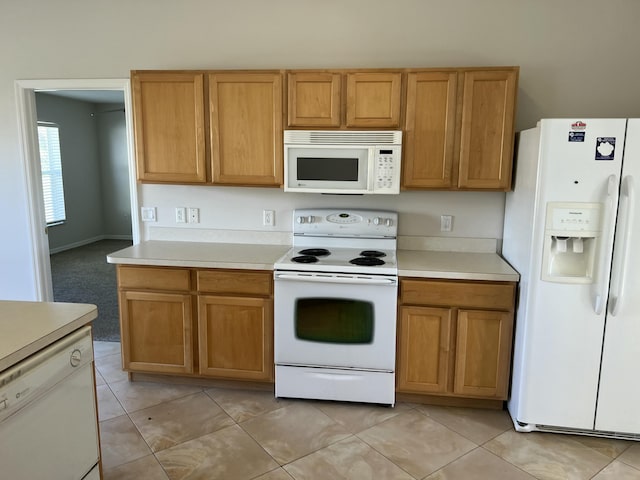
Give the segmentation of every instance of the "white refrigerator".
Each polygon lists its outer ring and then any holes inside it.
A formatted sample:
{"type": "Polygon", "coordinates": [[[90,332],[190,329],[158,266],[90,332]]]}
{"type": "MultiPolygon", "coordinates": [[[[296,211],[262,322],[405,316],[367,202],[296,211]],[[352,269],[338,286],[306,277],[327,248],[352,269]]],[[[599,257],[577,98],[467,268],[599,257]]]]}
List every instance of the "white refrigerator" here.
{"type": "Polygon", "coordinates": [[[640,209],[637,204],[636,182],[640,181],[640,119],[542,119],[536,127],[520,133],[517,151],[514,189],[506,195],[505,216],[502,255],[521,275],[518,294],[512,380],[508,408],[517,431],[550,431],[625,438],[640,439],[640,239],[640,209]]]}

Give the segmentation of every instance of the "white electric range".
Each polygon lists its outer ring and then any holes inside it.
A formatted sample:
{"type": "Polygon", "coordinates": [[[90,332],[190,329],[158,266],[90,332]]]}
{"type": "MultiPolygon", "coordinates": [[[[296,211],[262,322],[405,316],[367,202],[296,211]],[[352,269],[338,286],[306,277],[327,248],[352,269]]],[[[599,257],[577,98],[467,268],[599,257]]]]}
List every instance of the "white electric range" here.
{"type": "Polygon", "coordinates": [[[276,396],[377,403],[393,405],[395,401],[395,346],[397,291],[398,282],[396,257],[397,213],[377,210],[331,208],[327,209],[298,209],[293,214],[293,248],[275,263],[274,323],[276,376],[276,396]]]}

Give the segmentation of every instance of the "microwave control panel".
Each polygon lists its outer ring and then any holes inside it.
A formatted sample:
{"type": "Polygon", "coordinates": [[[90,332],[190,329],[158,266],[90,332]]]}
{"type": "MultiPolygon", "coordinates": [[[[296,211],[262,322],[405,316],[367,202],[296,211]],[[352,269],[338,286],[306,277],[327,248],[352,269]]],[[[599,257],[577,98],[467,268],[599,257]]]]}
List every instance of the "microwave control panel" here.
{"type": "Polygon", "coordinates": [[[400,169],[401,147],[397,146],[385,146],[381,147],[374,147],[374,164],[375,168],[374,179],[374,189],[376,193],[383,193],[386,191],[392,191],[397,192],[399,187],[400,179],[400,169]]]}

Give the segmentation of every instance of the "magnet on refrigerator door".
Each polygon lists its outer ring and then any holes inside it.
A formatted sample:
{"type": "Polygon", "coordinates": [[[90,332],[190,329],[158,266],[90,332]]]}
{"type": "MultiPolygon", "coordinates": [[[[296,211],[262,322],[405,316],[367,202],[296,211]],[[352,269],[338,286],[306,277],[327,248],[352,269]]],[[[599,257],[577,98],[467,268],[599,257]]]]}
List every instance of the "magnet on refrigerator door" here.
{"type": "Polygon", "coordinates": [[[615,155],[615,151],[616,137],[598,137],[596,143],[596,147],[595,160],[613,160],[615,155]]]}

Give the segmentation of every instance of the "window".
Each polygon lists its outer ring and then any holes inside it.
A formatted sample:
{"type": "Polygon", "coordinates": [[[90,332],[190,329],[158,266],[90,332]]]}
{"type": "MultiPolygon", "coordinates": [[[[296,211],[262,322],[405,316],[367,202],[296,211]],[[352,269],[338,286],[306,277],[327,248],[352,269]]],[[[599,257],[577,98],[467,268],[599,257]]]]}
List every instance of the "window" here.
{"type": "Polygon", "coordinates": [[[47,226],[61,223],[65,221],[66,217],[62,171],[59,135],[59,127],[51,123],[38,122],[38,132],[40,156],[42,180],[45,214],[47,226]]]}

